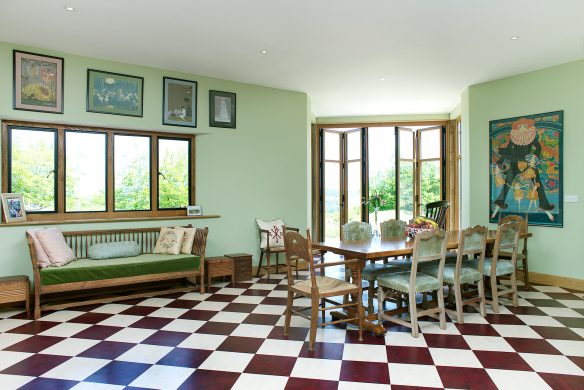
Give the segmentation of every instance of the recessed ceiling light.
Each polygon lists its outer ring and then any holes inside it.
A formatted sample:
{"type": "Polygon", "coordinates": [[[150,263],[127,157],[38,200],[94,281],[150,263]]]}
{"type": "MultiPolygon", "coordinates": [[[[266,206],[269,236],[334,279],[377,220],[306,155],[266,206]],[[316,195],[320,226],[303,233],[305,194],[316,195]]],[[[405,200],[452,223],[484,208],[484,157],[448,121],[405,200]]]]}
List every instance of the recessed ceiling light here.
{"type": "Polygon", "coordinates": [[[516,40],[520,38],[519,36],[513,36],[509,39],[514,40],[516,40]]]}
{"type": "Polygon", "coordinates": [[[380,81],[386,81],[386,78],[380,78],[380,81]]]}
{"type": "Polygon", "coordinates": [[[269,52],[266,50],[261,50],[260,53],[262,54],[266,54],[269,52]]]}
{"type": "Polygon", "coordinates": [[[70,6],[66,6],[65,9],[66,10],[70,12],[73,12],[77,10],[75,8],[70,6]]]}

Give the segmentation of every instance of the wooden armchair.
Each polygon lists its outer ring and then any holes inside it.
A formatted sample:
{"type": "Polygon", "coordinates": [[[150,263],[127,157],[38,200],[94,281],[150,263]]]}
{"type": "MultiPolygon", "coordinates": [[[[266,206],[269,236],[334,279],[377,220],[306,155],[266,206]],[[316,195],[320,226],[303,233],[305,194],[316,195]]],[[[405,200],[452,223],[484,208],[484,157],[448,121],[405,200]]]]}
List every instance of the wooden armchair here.
{"type": "Polygon", "coordinates": [[[446,214],[449,207],[449,202],[445,200],[433,202],[426,204],[426,212],[425,217],[433,219],[437,223],[439,228],[444,230],[446,227],[446,214]]]}
{"type": "Polygon", "coordinates": [[[358,321],[359,327],[359,340],[362,340],[362,332],[364,316],[364,309],[362,303],[362,289],[360,283],[354,284],[342,280],[321,275],[317,276],[315,270],[333,266],[344,265],[361,281],[361,260],[357,259],[318,264],[314,262],[311,241],[310,232],[307,228],[307,238],[302,237],[298,232],[283,227],[286,258],[288,285],[288,291],[284,335],[288,335],[292,313],[310,320],[309,350],[313,352],[319,311],[324,315],[324,311],[344,308],[351,309],[356,314],[345,319],[328,322],[322,322],[320,326],[341,322],[358,321]],[[304,260],[308,262],[310,277],[306,280],[294,280],[292,274],[292,263],[300,261],[304,260]],[[307,297],[311,299],[311,306],[297,310],[293,309],[293,300],[300,297],[307,297]],[[342,304],[331,299],[336,296],[352,296],[354,300],[342,304]],[[302,312],[310,309],[310,316],[302,312]],[[326,303],[333,304],[327,308],[326,303]]]}
{"type": "MultiPolygon", "coordinates": [[[[279,273],[279,254],[285,252],[283,239],[284,231],[282,229],[284,224],[282,220],[278,219],[271,221],[267,221],[256,219],[256,222],[258,226],[260,239],[260,257],[256,276],[259,277],[261,269],[265,269],[268,279],[270,276],[270,272],[279,273]],[[275,254],[276,260],[276,264],[271,264],[271,259],[273,254],[275,254]],[[265,257],[265,265],[262,265],[262,261],[265,257]]],[[[287,230],[298,232],[298,228],[286,227],[287,230]]],[[[298,265],[296,262],[296,274],[298,265]]]]}

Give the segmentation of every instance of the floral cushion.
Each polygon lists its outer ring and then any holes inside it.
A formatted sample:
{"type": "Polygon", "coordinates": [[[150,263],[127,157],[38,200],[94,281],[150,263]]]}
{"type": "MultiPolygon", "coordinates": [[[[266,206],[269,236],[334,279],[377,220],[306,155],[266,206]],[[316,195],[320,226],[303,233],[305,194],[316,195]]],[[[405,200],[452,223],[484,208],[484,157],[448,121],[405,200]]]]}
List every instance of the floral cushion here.
{"type": "Polygon", "coordinates": [[[264,233],[260,232],[260,249],[266,249],[268,244],[268,238],[267,236],[269,235],[269,244],[270,248],[284,248],[284,242],[282,228],[284,221],[280,218],[268,221],[259,219],[256,218],[256,222],[260,230],[265,230],[269,232],[269,233],[268,235],[264,233]]]}
{"type": "MultiPolygon", "coordinates": [[[[469,283],[473,283],[481,279],[482,276],[477,269],[470,267],[465,267],[461,267],[460,282],[463,284],[469,283]]],[[[454,284],[455,268],[456,268],[455,264],[446,264],[444,268],[443,281],[449,284],[454,284]]],[[[430,275],[437,278],[438,277],[439,265],[433,265],[422,270],[423,273],[430,275]]]]}
{"type": "MultiPolygon", "coordinates": [[[[511,275],[514,271],[513,263],[511,261],[499,259],[497,262],[495,276],[511,275]]],[[[484,262],[483,271],[484,276],[491,276],[491,270],[492,258],[485,258],[484,262]]],[[[477,259],[469,261],[473,268],[478,269],[479,260],[477,259]]]]}
{"type": "Polygon", "coordinates": [[[191,254],[195,237],[196,229],[197,228],[187,228],[181,227],[179,226],[174,228],[180,230],[184,231],[184,235],[182,240],[180,252],[182,254],[191,254]]]}
{"type": "Polygon", "coordinates": [[[385,273],[398,272],[402,272],[403,270],[402,268],[391,265],[391,264],[374,263],[372,264],[368,264],[361,270],[362,279],[372,282],[376,280],[378,276],[385,273]]]}
{"type": "MultiPolygon", "coordinates": [[[[380,287],[385,287],[393,290],[408,293],[410,290],[410,272],[400,272],[396,273],[384,274],[377,278],[377,282],[380,287]]],[[[435,291],[439,289],[443,286],[438,279],[432,276],[417,272],[415,286],[412,287],[415,293],[435,291]]]]}
{"type": "Polygon", "coordinates": [[[176,255],[180,253],[182,242],[184,235],[184,231],[179,229],[171,228],[162,228],[162,229],[154,250],[153,253],[158,254],[169,254],[176,255]]]}

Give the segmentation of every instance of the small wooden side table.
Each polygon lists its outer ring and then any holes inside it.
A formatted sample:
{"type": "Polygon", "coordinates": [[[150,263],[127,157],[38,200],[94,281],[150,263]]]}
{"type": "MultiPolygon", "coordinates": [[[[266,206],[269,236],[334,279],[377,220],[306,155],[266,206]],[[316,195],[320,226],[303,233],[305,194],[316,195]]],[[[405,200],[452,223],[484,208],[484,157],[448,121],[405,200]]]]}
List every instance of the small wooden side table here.
{"type": "Polygon", "coordinates": [[[244,281],[251,280],[252,276],[252,255],[244,253],[237,253],[233,254],[226,254],[225,257],[232,259],[234,265],[235,277],[235,281],[244,281]]]}
{"type": "Polygon", "coordinates": [[[23,301],[25,302],[26,311],[28,316],[30,307],[30,285],[28,276],[22,275],[14,276],[0,277],[0,304],[23,301]]]}
{"type": "Polygon", "coordinates": [[[215,257],[211,257],[205,258],[205,272],[207,276],[207,282],[210,289],[211,284],[211,280],[213,277],[226,276],[231,276],[232,285],[235,281],[234,268],[234,263],[232,259],[221,256],[217,256],[215,257]]]}

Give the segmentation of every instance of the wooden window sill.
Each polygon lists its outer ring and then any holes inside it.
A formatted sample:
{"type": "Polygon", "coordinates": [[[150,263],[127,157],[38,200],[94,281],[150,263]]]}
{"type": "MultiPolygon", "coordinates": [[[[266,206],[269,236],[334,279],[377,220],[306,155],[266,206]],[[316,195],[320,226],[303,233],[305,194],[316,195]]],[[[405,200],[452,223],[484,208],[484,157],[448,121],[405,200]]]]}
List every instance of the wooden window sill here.
{"type": "Polygon", "coordinates": [[[0,227],[22,226],[45,225],[77,224],[104,223],[126,222],[147,221],[170,220],[200,219],[220,218],[220,215],[206,215],[194,216],[183,215],[179,216],[171,216],[149,217],[139,217],[117,218],[86,219],[72,220],[35,221],[31,221],[11,223],[0,223],[0,227]]]}

